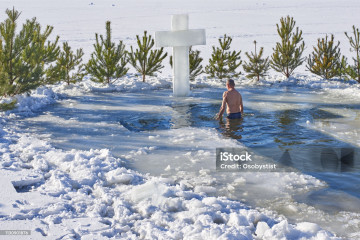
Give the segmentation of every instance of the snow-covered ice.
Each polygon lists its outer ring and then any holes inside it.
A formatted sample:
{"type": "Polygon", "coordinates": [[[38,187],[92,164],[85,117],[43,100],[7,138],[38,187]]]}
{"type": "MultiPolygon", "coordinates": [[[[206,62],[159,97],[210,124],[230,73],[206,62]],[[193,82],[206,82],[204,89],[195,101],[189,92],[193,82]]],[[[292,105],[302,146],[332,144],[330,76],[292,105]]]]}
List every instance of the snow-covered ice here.
{"type": "Polygon", "coordinates": [[[54,148],[47,142],[25,133],[7,133],[2,137],[9,140],[1,143],[2,159],[2,175],[10,175],[16,173],[16,179],[11,185],[10,178],[4,179],[2,193],[8,197],[2,198],[1,225],[5,229],[23,228],[32,231],[31,239],[42,239],[75,238],[80,236],[84,239],[114,237],[133,239],[144,238],[177,239],[186,238],[235,239],[248,239],[254,237],[254,233],[270,237],[306,237],[335,239],[332,234],[317,227],[306,228],[305,222],[298,225],[289,224],[285,219],[270,213],[266,214],[249,208],[244,204],[221,197],[209,197],[203,192],[212,193],[211,187],[199,186],[193,190],[183,183],[176,183],[171,179],[145,175],[122,167],[122,159],[114,158],[107,149],[83,151],[77,150],[65,151],[54,148]],[[42,180],[31,180],[34,175],[43,176],[42,180]],[[257,225],[265,222],[270,226],[266,229],[257,225]],[[18,194],[12,186],[20,188],[18,194]]]}
{"type": "MultiPolygon", "coordinates": [[[[324,183],[313,177],[298,173],[268,174],[264,183],[264,175],[245,173],[240,176],[230,173],[225,178],[218,175],[213,175],[214,164],[208,169],[201,169],[208,161],[212,162],[215,147],[226,142],[226,146],[243,147],[238,141],[226,139],[214,130],[205,128],[180,128],[146,133],[133,134],[121,126],[103,122],[94,123],[99,127],[113,127],[115,136],[121,134],[123,155],[116,159],[108,149],[91,150],[63,150],[54,148],[50,142],[64,141],[49,136],[23,132],[12,129],[5,122],[17,119],[22,116],[31,116],[32,121],[41,121],[57,123],[62,122],[62,118],[50,114],[45,118],[36,116],[37,109],[57,101],[66,106],[85,110],[96,105],[85,106],[65,96],[78,96],[80,90],[85,94],[119,91],[128,94],[136,94],[136,89],[125,89],[130,77],[107,87],[102,87],[88,81],[84,81],[71,88],[61,84],[51,90],[44,88],[33,92],[29,97],[19,96],[19,109],[1,114],[3,122],[1,147],[2,161],[2,171],[12,171],[12,183],[18,190],[11,198],[15,203],[6,206],[2,219],[7,227],[21,226],[34,232],[34,239],[39,239],[38,236],[57,237],[65,236],[70,237],[83,236],[83,239],[97,237],[150,238],[196,238],[225,239],[254,238],[258,235],[265,239],[297,239],[303,237],[307,239],[335,239],[334,235],[322,229],[319,225],[305,221],[290,223],[282,214],[292,214],[297,219],[308,219],[301,214],[306,209],[307,214],[317,216],[316,223],[331,216],[326,213],[305,204],[300,204],[293,200],[288,193],[302,189],[307,190],[325,187],[324,183]],[[270,198],[272,207],[255,210],[242,203],[222,197],[215,197],[219,192],[231,198],[232,194],[238,195],[235,189],[250,185],[257,186],[254,191],[250,189],[243,192],[243,199],[256,199],[261,191],[262,198],[270,198]],[[153,174],[149,175],[125,168],[130,161],[140,171],[150,170],[153,174]],[[172,146],[171,153],[157,148],[165,145],[172,146]],[[214,185],[215,181],[224,181],[224,187],[214,185]],[[152,166],[141,166],[144,161],[152,162],[152,166]],[[274,195],[283,200],[272,199],[274,195]],[[162,173],[164,177],[153,177],[162,173]],[[200,170],[191,172],[191,168],[200,170]]],[[[142,91],[169,88],[168,79],[159,85],[159,81],[155,79],[145,83],[131,79],[142,86],[142,91]]],[[[146,107],[140,104],[135,106],[99,105],[100,110],[128,110],[132,108],[139,112],[146,111],[146,107]]],[[[341,219],[348,219],[349,228],[356,226],[356,214],[352,216],[348,213],[340,214],[334,219],[335,223],[341,219]]],[[[81,125],[84,129],[88,127],[74,116],[63,123],[68,127],[81,125]]],[[[169,111],[178,114],[171,108],[164,106],[154,106],[151,111],[160,112],[169,111]]],[[[203,79],[199,86],[193,85],[194,89],[212,86],[212,80],[203,79]]],[[[207,101],[190,97],[186,101],[207,101]]],[[[250,107],[265,111],[269,111],[261,107],[254,105],[250,107]]],[[[291,101],[297,101],[296,94],[291,101]]],[[[345,85],[339,84],[338,90],[345,85]]]]}
{"type": "MultiPolygon", "coordinates": [[[[125,238],[130,239],[337,239],[334,233],[353,240],[360,237],[359,213],[352,207],[357,206],[359,199],[348,194],[321,191],[327,186],[323,180],[298,172],[270,174],[266,175],[245,173],[240,176],[232,173],[225,176],[213,172],[214,149],[221,144],[237,147],[245,146],[209,127],[185,127],[190,119],[180,103],[177,108],[152,104],[114,104],[94,105],[79,103],[75,97],[84,96],[90,101],[93,96],[118,93],[126,96],[172,88],[170,66],[167,65],[160,76],[148,78],[145,84],[130,69],[129,75],[109,86],[93,83],[87,79],[70,87],[62,83],[52,87],[40,87],[28,95],[17,96],[17,110],[0,114],[1,199],[0,204],[0,229],[31,229],[30,239],[91,239],[125,238]],[[58,103],[66,109],[73,108],[98,111],[151,111],[155,114],[169,112],[177,128],[135,133],[115,122],[87,121],[76,116],[65,119],[50,112],[42,114],[42,108],[58,103]],[[78,139],[79,132],[68,133],[68,140],[75,139],[67,145],[66,140],[49,134],[41,134],[14,124],[23,121],[66,126],[70,129],[93,129],[99,139],[78,139]],[[345,210],[333,213],[321,210],[323,206],[310,205],[309,198],[328,203],[331,208],[339,208],[345,210]],[[100,136],[103,128],[113,128],[111,135],[100,136]],[[108,149],[112,140],[119,140],[118,148],[108,149]],[[83,142],[96,144],[96,149],[89,146],[80,146],[83,142]],[[168,146],[174,154],[162,150],[162,146],[168,146]],[[144,159],[154,165],[143,165],[144,159]]],[[[157,8],[152,9],[153,1],[113,1],[109,0],[77,1],[14,0],[0,2],[1,9],[14,7],[22,12],[21,20],[36,16],[41,23],[55,26],[54,35],[59,34],[62,41],[68,41],[73,48],[83,47],[88,59],[93,47],[94,33],[104,33],[105,20],[112,20],[114,40],[123,40],[127,47],[136,43],[136,35],[146,30],[151,33],[169,29],[170,14],[190,13],[190,28],[205,28],[207,33],[207,46],[197,46],[205,60],[211,55],[211,45],[217,44],[217,39],[225,33],[233,38],[233,47],[243,52],[252,50],[255,38],[269,55],[278,38],[275,25],[282,16],[292,15],[303,32],[306,45],[305,55],[309,54],[317,38],[333,32],[340,42],[343,53],[350,58],[349,45],[343,33],[359,22],[360,3],[354,0],[288,1],[212,1],[157,1],[157,8]]],[[[307,93],[288,92],[275,97],[254,95],[245,106],[263,113],[298,109],[305,111],[318,103],[342,104],[340,108],[325,106],[320,110],[342,117],[325,119],[304,119],[301,127],[329,135],[340,141],[359,146],[359,110],[345,105],[359,105],[360,87],[353,81],[327,81],[311,75],[302,66],[288,82],[273,72],[258,84],[242,77],[236,81],[244,92],[254,86],[265,89],[306,89],[307,93]],[[269,103],[275,99],[279,100],[277,104],[269,103]]],[[[224,87],[223,82],[201,76],[190,84],[194,92],[224,87]]],[[[218,104],[216,100],[191,96],[183,102],[218,104]]]]}

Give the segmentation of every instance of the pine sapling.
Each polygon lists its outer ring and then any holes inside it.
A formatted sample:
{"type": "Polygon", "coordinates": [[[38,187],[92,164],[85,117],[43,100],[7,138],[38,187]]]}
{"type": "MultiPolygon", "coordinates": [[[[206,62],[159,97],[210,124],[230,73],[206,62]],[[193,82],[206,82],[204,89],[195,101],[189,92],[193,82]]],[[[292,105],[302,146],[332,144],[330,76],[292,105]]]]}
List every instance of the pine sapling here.
{"type": "MultiPolygon", "coordinates": [[[[191,46],[190,48],[189,53],[189,76],[190,74],[189,79],[192,81],[194,81],[196,77],[203,73],[203,67],[201,64],[203,60],[204,59],[200,57],[200,51],[198,50],[192,50],[191,46]]],[[[170,64],[172,68],[173,66],[173,59],[171,55],[170,57],[170,64]]]]}
{"type": "Polygon", "coordinates": [[[0,52],[0,68],[1,95],[6,96],[12,96],[26,92],[46,83],[45,78],[46,67],[56,60],[59,53],[60,49],[57,45],[59,37],[56,37],[55,41],[52,42],[47,40],[52,32],[54,27],[48,26],[42,31],[41,26],[36,20],[35,18],[26,21],[23,25],[21,30],[17,33],[17,21],[21,13],[17,11],[13,8],[12,10],[7,9],[6,13],[8,17],[5,21],[0,24],[1,45],[0,52]]]}
{"type": "Polygon", "coordinates": [[[280,18],[280,27],[277,23],[277,32],[281,39],[281,42],[277,42],[275,48],[273,48],[274,53],[271,58],[271,67],[276,71],[281,73],[287,77],[285,78],[289,78],[297,67],[301,65],[304,61],[306,59],[301,57],[305,47],[305,44],[302,37],[302,31],[298,27],[294,30],[296,22],[294,21],[293,17],[288,16],[285,18],[280,18]]]}
{"type": "Polygon", "coordinates": [[[25,31],[31,32],[34,38],[31,43],[25,46],[23,58],[23,62],[27,69],[24,73],[25,73],[17,82],[18,87],[15,92],[15,94],[26,92],[36,88],[41,85],[48,84],[46,77],[46,68],[52,64],[57,58],[60,52],[60,48],[58,44],[59,37],[57,36],[55,41],[53,42],[47,40],[51,34],[53,30],[53,26],[46,26],[45,30],[41,34],[41,27],[39,23],[37,23],[35,17],[31,21],[27,21],[25,31]]]}
{"type": "Polygon", "coordinates": [[[81,80],[84,75],[83,71],[82,58],[84,54],[82,48],[76,50],[76,53],[74,53],[68,43],[64,41],[62,50],[59,55],[55,64],[55,66],[49,68],[48,73],[49,81],[52,82],[65,81],[69,85],[78,81],[81,80]],[[75,70],[77,66],[77,72],[75,70]]]}
{"type": "Polygon", "coordinates": [[[313,46],[313,52],[309,55],[308,60],[307,69],[311,72],[326,79],[330,79],[334,77],[340,76],[342,66],[347,59],[341,57],[340,48],[339,49],[340,42],[334,43],[334,35],[331,35],[331,38],[329,40],[327,34],[326,37],[318,40],[317,46],[313,46]]]}
{"type": "Polygon", "coordinates": [[[341,59],[340,63],[340,67],[339,67],[337,76],[341,79],[349,80],[349,74],[351,67],[347,62],[347,58],[344,56],[342,56],[341,59]]]}
{"type": "Polygon", "coordinates": [[[216,77],[220,79],[227,78],[237,77],[242,73],[236,69],[241,65],[242,61],[240,55],[242,51],[230,51],[231,43],[233,39],[225,34],[223,39],[218,39],[220,47],[213,46],[212,49],[213,49],[211,57],[209,60],[209,64],[205,67],[205,72],[211,77],[216,77]]]}
{"type": "Polygon", "coordinates": [[[96,42],[94,45],[94,51],[91,55],[90,59],[86,66],[86,70],[91,76],[92,81],[110,84],[116,79],[123,77],[129,70],[126,66],[127,62],[127,53],[125,50],[125,46],[121,40],[117,45],[115,42],[112,42],[111,29],[111,22],[107,20],[106,25],[106,36],[95,34],[96,42]]]}
{"type": "Polygon", "coordinates": [[[350,43],[351,49],[349,50],[356,53],[356,57],[353,57],[354,65],[349,66],[346,70],[347,75],[352,79],[354,79],[358,81],[360,84],[360,34],[359,29],[354,26],[353,27],[353,36],[349,36],[347,32],[345,32],[345,34],[348,39],[350,43]]]}
{"type": "Polygon", "coordinates": [[[141,40],[139,36],[140,35],[136,35],[138,47],[135,52],[131,45],[131,50],[129,53],[129,60],[131,64],[136,70],[136,71],[142,75],[142,81],[145,82],[146,76],[154,76],[156,72],[159,72],[163,67],[162,62],[166,57],[168,53],[163,53],[164,48],[156,49],[157,50],[152,50],[155,44],[155,42],[151,35],[147,35],[147,31],[144,31],[144,35],[141,40]]]}
{"type": "Polygon", "coordinates": [[[244,62],[243,67],[244,71],[249,74],[245,76],[250,79],[255,78],[259,81],[261,76],[262,77],[266,76],[270,66],[269,57],[265,58],[262,57],[263,53],[263,47],[261,47],[259,53],[257,53],[257,49],[256,46],[257,42],[255,41],[254,40],[255,49],[255,53],[254,54],[252,51],[250,55],[247,51],[245,54],[248,58],[249,62],[244,62]]]}

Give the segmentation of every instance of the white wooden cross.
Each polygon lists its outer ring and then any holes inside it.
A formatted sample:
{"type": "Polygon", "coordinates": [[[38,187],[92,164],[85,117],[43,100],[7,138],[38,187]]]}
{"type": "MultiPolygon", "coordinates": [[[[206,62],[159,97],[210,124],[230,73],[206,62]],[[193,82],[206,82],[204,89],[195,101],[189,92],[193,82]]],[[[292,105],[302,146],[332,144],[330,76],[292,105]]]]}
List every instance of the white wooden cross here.
{"type": "Polygon", "coordinates": [[[180,97],[189,95],[190,91],[189,72],[189,50],[190,46],[197,45],[206,45],[206,37],[204,29],[189,29],[188,18],[188,14],[182,14],[180,15],[173,15],[171,25],[171,31],[159,31],[155,33],[155,39],[157,47],[173,47],[173,93],[175,97],[180,97]]]}

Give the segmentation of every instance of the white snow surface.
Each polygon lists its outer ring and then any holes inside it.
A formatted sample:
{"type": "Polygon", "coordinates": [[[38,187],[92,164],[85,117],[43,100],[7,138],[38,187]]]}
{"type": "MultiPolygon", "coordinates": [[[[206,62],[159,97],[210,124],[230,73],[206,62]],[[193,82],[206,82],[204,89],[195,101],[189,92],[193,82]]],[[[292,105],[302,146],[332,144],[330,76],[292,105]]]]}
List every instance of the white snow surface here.
{"type": "Polygon", "coordinates": [[[310,223],[288,224],[286,219],[252,209],[239,202],[229,200],[223,197],[210,197],[201,192],[209,189],[188,189],[183,185],[158,177],[150,177],[122,167],[121,160],[113,157],[107,149],[83,151],[64,151],[54,148],[47,142],[25,133],[5,133],[1,145],[2,162],[1,175],[6,177],[1,184],[8,186],[11,180],[15,186],[31,185],[40,182],[36,190],[17,194],[12,188],[2,188],[1,194],[7,196],[1,200],[1,228],[12,229],[21,227],[34,232],[30,239],[57,239],[61,237],[74,238],[79,235],[84,239],[111,237],[129,239],[193,239],[197,238],[222,239],[250,239],[255,237],[255,231],[259,232],[257,222],[266,222],[269,228],[260,232],[264,237],[273,238],[296,239],[302,237],[306,239],[336,239],[331,233],[314,227],[310,223]],[[39,180],[29,182],[29,178],[39,180]]]}
{"type": "MultiPolygon", "coordinates": [[[[88,80],[69,86],[62,84],[41,87],[26,95],[15,96],[18,101],[16,110],[0,113],[0,160],[1,168],[0,229],[21,229],[33,231],[28,239],[104,239],[112,238],[139,239],[338,239],[334,234],[322,229],[317,224],[307,222],[289,223],[286,218],[265,210],[250,208],[243,203],[210,195],[215,190],[210,186],[197,186],[193,188],[166,178],[156,177],[124,168],[122,159],[115,158],[108,149],[74,150],[66,151],[52,147],[50,143],[38,136],[2,126],[8,121],[13,121],[19,116],[33,115],[35,111],[68,96],[82,95],[86,92],[104,92],[121,91],[132,92],[171,88],[171,68],[167,65],[161,75],[147,79],[146,84],[131,73],[109,86],[94,83],[88,80]],[[17,193],[14,188],[30,186],[28,191],[17,193]]],[[[146,30],[151,32],[170,29],[170,15],[176,13],[190,13],[190,28],[206,28],[208,45],[196,47],[201,51],[205,60],[211,55],[211,45],[217,44],[217,39],[225,33],[233,37],[233,47],[244,52],[253,50],[252,42],[256,39],[268,55],[278,39],[275,25],[282,16],[292,15],[303,32],[307,45],[306,54],[310,53],[317,38],[333,32],[337,40],[341,40],[341,46],[345,55],[351,57],[343,31],[351,31],[351,26],[359,22],[360,3],[354,0],[286,1],[242,1],[230,0],[222,1],[206,0],[192,1],[188,0],[164,1],[129,1],[95,0],[89,1],[1,0],[0,5],[3,10],[14,7],[23,12],[20,19],[37,17],[41,23],[54,25],[54,34],[61,35],[61,41],[68,41],[73,48],[83,47],[88,60],[94,41],[94,32],[103,33],[106,19],[112,21],[114,39],[123,41],[127,46],[135,45],[136,35],[146,30]]],[[[273,73],[258,83],[242,77],[236,80],[237,85],[244,87],[256,84],[266,87],[300,87],[327,92],[331,98],[360,99],[360,87],[355,81],[323,80],[307,73],[302,66],[290,80],[284,81],[283,77],[273,73]]],[[[322,186],[317,179],[301,174],[290,174],[286,179],[289,183],[322,186]]],[[[201,76],[191,84],[191,88],[212,87],[224,87],[224,82],[201,76]]],[[[354,142],[360,128],[354,128],[352,132],[345,133],[341,129],[331,133],[337,137],[354,142]]],[[[308,127],[321,127],[325,132],[327,127],[315,122],[308,127]]],[[[19,239],[18,235],[13,237],[0,235],[0,239],[19,239]]],[[[238,178],[234,184],[241,184],[246,178],[238,178]]],[[[213,130],[212,135],[217,135],[218,141],[224,140],[213,130]]],[[[133,158],[138,149],[128,155],[133,158]]],[[[340,122],[330,126],[339,128],[340,122]]],[[[188,138],[184,131],[183,142],[188,138]]],[[[2,11],[0,19],[5,19],[2,11]]],[[[355,240],[360,233],[354,236],[355,240]]]]}

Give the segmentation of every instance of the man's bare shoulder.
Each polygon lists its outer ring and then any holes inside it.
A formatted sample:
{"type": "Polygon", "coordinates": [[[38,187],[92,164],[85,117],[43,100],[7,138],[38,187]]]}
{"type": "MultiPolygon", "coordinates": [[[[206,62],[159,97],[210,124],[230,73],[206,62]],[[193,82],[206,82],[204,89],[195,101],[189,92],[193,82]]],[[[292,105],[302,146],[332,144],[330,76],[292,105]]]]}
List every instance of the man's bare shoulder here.
{"type": "Polygon", "coordinates": [[[227,95],[235,96],[241,94],[235,89],[231,89],[233,90],[227,91],[227,95]]]}
{"type": "Polygon", "coordinates": [[[235,89],[234,89],[236,94],[241,96],[241,93],[235,89]]]}

